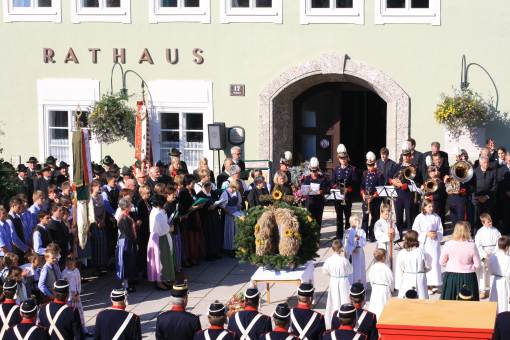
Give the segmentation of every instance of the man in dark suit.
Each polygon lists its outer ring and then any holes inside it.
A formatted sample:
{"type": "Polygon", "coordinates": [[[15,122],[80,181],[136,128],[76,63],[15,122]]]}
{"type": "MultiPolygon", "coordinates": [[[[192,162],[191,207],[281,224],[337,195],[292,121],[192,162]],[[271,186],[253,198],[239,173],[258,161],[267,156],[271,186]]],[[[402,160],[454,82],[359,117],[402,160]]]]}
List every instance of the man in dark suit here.
{"type": "MultiPolygon", "coordinates": [[[[427,172],[427,157],[430,156],[430,160],[432,161],[432,156],[439,154],[441,157],[443,161],[443,167],[448,168],[450,167],[448,157],[450,156],[444,151],[440,150],[441,146],[439,142],[436,141],[431,143],[431,151],[428,151],[423,154],[422,158],[423,160],[421,164],[420,163],[421,174],[426,176],[427,172]]],[[[413,164],[415,164],[414,161],[413,164]]]]}
{"type": "Polygon", "coordinates": [[[51,171],[51,177],[55,179],[58,174],[57,165],[57,158],[54,158],[56,157],[50,155],[46,158],[45,165],[49,167],[51,171]]]}
{"type": "Polygon", "coordinates": [[[55,184],[60,188],[62,184],[70,179],[68,170],[70,165],[63,161],[62,160],[57,168],[58,173],[56,177],[55,178],[55,184]]]}
{"type": "Polygon", "coordinates": [[[490,162],[497,161],[498,157],[495,140],[491,137],[489,137],[486,141],[486,147],[489,151],[488,157],[490,162]]]}
{"type": "Polygon", "coordinates": [[[479,219],[480,214],[485,213],[492,215],[495,204],[497,187],[497,177],[496,170],[489,167],[489,158],[484,156],[479,158],[479,167],[475,168],[473,179],[474,189],[473,202],[475,210],[474,219],[474,224],[477,229],[481,226],[481,222],[479,219]]]}
{"type": "Polygon", "coordinates": [[[498,204],[500,205],[501,209],[502,229],[500,230],[502,234],[506,235],[510,235],[510,209],[507,207],[510,207],[510,152],[507,152],[505,158],[506,165],[501,166],[498,170],[498,204]]]}
{"type": "Polygon", "coordinates": [[[40,190],[44,193],[45,199],[48,199],[48,186],[53,183],[53,179],[51,175],[51,169],[49,166],[45,165],[40,171],[41,177],[34,180],[34,191],[40,190]]]}
{"type": "Polygon", "coordinates": [[[17,189],[17,194],[24,194],[26,197],[30,206],[33,202],[32,199],[32,195],[34,191],[34,185],[32,180],[28,174],[28,169],[24,164],[19,164],[17,168],[18,175],[16,179],[17,189]]]}
{"type": "Polygon", "coordinates": [[[380,150],[380,156],[381,158],[376,161],[376,164],[377,172],[383,175],[386,185],[392,177],[396,170],[395,170],[398,165],[397,164],[397,163],[389,158],[389,151],[387,147],[382,147],[380,150]]]}
{"type": "Polygon", "coordinates": [[[34,180],[36,177],[37,179],[37,174],[38,170],[37,169],[38,161],[36,157],[32,156],[30,156],[28,161],[26,162],[28,169],[28,175],[30,178],[34,180]]]}
{"type": "Polygon", "coordinates": [[[60,205],[54,204],[51,208],[51,220],[47,227],[48,232],[50,237],[60,248],[60,254],[61,256],[59,261],[60,269],[64,268],[64,265],[70,250],[70,243],[69,243],[72,238],[67,227],[62,220],[64,207],[60,205]]]}
{"type": "MultiPolygon", "coordinates": [[[[239,146],[233,146],[230,150],[232,162],[232,165],[238,165],[240,168],[242,174],[246,169],[245,164],[241,157],[242,154],[241,149],[239,146]]],[[[222,167],[222,171],[226,168],[222,167]]]]}

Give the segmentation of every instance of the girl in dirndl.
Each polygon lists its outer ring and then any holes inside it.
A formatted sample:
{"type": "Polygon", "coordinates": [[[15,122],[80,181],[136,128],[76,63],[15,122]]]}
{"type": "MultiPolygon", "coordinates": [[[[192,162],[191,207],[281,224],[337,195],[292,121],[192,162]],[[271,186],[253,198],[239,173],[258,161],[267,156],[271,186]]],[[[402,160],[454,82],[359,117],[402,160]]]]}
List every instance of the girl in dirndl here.
{"type": "Polygon", "coordinates": [[[400,251],[397,257],[396,271],[398,272],[396,283],[396,287],[399,291],[398,297],[403,298],[408,290],[416,289],[419,299],[429,299],[426,273],[431,269],[430,260],[419,246],[418,233],[414,230],[409,230],[404,237],[404,249],[400,251]]]}
{"type": "Polygon", "coordinates": [[[118,222],[118,228],[119,234],[115,254],[116,252],[116,276],[122,283],[125,289],[129,292],[134,292],[134,281],[137,275],[136,261],[137,253],[135,221],[129,216],[132,206],[130,199],[126,197],[121,199],[119,202],[119,207],[122,212],[118,222]]]}
{"type": "Polygon", "coordinates": [[[354,283],[359,282],[366,286],[366,279],[365,258],[364,247],[366,244],[366,233],[361,227],[361,221],[357,215],[353,215],[349,218],[350,228],[346,231],[344,248],[345,248],[346,257],[351,260],[353,271],[351,282],[354,283]]]}
{"type": "Polygon", "coordinates": [[[242,216],[241,210],[242,200],[241,194],[239,190],[238,191],[239,186],[237,181],[231,181],[228,186],[223,192],[220,198],[221,206],[224,210],[225,215],[223,248],[228,252],[233,255],[234,253],[234,242],[236,233],[236,229],[235,218],[242,216]]]}
{"type": "Polygon", "coordinates": [[[353,270],[352,266],[346,257],[343,249],[342,244],[339,240],[334,240],[332,244],[333,255],[325,261],[322,269],[324,273],[330,276],[326,309],[325,314],[326,329],[331,329],[331,321],[335,311],[339,310],[340,306],[347,303],[350,303],[350,290],[351,284],[350,280],[353,270]]]}
{"type": "Polygon", "coordinates": [[[164,290],[169,288],[164,284],[175,281],[175,267],[174,260],[173,243],[170,232],[170,227],[168,223],[168,218],[163,207],[166,201],[164,196],[157,194],[151,198],[152,208],[149,221],[150,229],[150,235],[147,250],[147,273],[148,281],[155,282],[156,288],[164,290]]]}
{"type": "Polygon", "coordinates": [[[422,204],[422,211],[415,219],[412,229],[419,233],[418,239],[420,243],[420,247],[424,252],[427,257],[430,257],[431,265],[431,270],[426,273],[428,287],[432,287],[429,293],[433,294],[437,293],[437,287],[442,285],[442,278],[441,267],[439,262],[440,254],[440,244],[443,234],[443,227],[439,215],[434,212],[434,205],[432,201],[428,199],[425,199],[422,204]]]}

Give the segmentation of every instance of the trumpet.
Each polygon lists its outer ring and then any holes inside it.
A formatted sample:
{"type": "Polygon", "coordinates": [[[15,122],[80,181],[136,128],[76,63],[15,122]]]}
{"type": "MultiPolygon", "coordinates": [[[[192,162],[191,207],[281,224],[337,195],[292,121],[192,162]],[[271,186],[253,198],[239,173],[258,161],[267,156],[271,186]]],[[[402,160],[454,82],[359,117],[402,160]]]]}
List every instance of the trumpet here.
{"type": "Polygon", "coordinates": [[[425,195],[429,195],[432,194],[438,190],[438,180],[436,179],[428,179],[424,184],[423,194],[425,195]]]}
{"type": "Polygon", "coordinates": [[[401,173],[402,177],[408,180],[413,180],[416,176],[416,170],[414,166],[409,166],[405,168],[404,168],[401,173]]]}

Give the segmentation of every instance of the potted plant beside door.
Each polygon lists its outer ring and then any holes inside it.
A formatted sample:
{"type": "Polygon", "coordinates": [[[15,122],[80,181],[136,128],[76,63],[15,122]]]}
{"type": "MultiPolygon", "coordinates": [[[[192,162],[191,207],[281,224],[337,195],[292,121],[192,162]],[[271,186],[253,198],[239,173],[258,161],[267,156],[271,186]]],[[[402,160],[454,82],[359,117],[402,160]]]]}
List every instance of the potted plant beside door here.
{"type": "Polygon", "coordinates": [[[446,150],[454,154],[461,148],[466,150],[472,157],[477,157],[479,150],[485,143],[486,128],[487,124],[498,119],[501,115],[492,104],[492,102],[484,100],[479,94],[469,89],[454,90],[453,95],[442,95],[442,101],[438,104],[434,114],[435,120],[446,128],[446,150]]]}
{"type": "Polygon", "coordinates": [[[128,96],[120,94],[107,93],[102,96],[101,100],[96,103],[93,108],[89,120],[89,124],[92,131],[97,140],[101,143],[110,144],[124,139],[133,144],[134,139],[135,121],[135,111],[128,106],[128,96]]]}

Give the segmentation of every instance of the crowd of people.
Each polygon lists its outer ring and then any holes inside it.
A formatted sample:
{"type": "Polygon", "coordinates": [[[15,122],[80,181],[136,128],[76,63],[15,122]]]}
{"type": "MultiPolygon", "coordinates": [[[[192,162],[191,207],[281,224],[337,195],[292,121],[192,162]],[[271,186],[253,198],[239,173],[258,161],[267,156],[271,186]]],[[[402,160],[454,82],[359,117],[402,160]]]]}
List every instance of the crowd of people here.
{"type": "MultiPolygon", "coordinates": [[[[193,336],[201,325],[184,311],[187,293],[184,270],[201,262],[235,255],[236,218],[253,206],[269,204],[260,198],[276,191],[296,197],[295,204],[303,204],[320,226],[328,193],[333,193],[336,216],[336,240],[331,244],[334,255],[325,262],[323,271],[331,277],[325,316],[311,314],[300,318],[300,313],[310,309],[313,287],[304,285],[298,290],[299,304],[295,309],[279,304],[273,316],[277,334],[268,333],[263,339],[285,339],[292,334],[300,338],[319,339],[327,328],[326,339],[338,339],[337,331],[349,331],[354,336],[378,337],[360,326],[359,310],[376,321],[395,288],[399,297],[427,298],[432,294],[441,293],[441,298],[478,300],[487,297],[498,302],[498,312],[510,312],[509,291],[510,269],[509,238],[510,212],[510,153],[490,139],[475,163],[470,163],[466,151],[460,150],[456,158],[465,172],[459,175],[448,163],[448,156],[435,141],[429,152],[421,153],[415,150],[415,141],[411,138],[403,145],[398,163],[390,159],[387,147],[380,150],[380,160],[372,151],[366,154],[366,170],[362,171],[350,164],[346,147],[341,144],[337,150],[339,164],[330,175],[321,171],[318,158],[313,157],[297,181],[291,176],[292,154],[287,151],[281,158],[273,178],[265,178],[261,169],[246,170],[239,147],[234,147],[216,178],[205,157],[201,159],[197,168],[191,174],[178,149],[171,149],[169,165],[159,161],[151,167],[139,162],[130,167],[119,168],[109,155],[92,167],[94,178],[90,185],[89,228],[86,243],[80,242],[73,203],[75,194],[68,173],[69,165],[50,156],[42,166],[34,156],[17,168],[17,194],[9,200],[9,207],[0,207],[0,256],[3,262],[0,276],[5,306],[18,304],[23,320],[35,320],[31,309],[41,314],[37,319],[53,339],[67,339],[60,327],[79,338],[87,334],[80,297],[82,271],[99,276],[113,270],[121,288],[112,292],[113,310],[103,312],[104,320],[96,322],[96,339],[138,339],[140,331],[139,318],[123,310],[126,294],[135,291],[137,282],[145,280],[153,282],[156,289],[171,290],[174,311],[194,325],[187,328],[191,333],[178,339],[209,339],[242,337],[263,320],[268,326],[251,340],[272,330],[267,317],[229,318],[229,331],[222,330],[227,318],[225,308],[215,302],[209,309],[210,329],[193,336]],[[373,264],[366,270],[364,249],[367,242],[377,242],[373,264]],[[440,248],[446,222],[454,226],[453,239],[440,248]],[[363,203],[361,216],[351,214],[357,188],[363,203]],[[372,292],[368,312],[362,309],[365,290],[370,285],[372,292]],[[395,191],[394,199],[381,197],[380,187],[391,186],[395,191]],[[393,261],[392,255],[395,242],[404,246],[393,261]],[[108,327],[119,320],[119,327],[108,327]],[[316,321],[325,325],[313,327],[316,321]]],[[[175,319],[163,313],[158,320],[157,339],[175,339],[175,319]]],[[[20,323],[17,313],[2,308],[2,332],[12,332],[9,327],[20,323]]],[[[246,302],[253,295],[258,304],[259,292],[246,291],[246,302]]]]}

